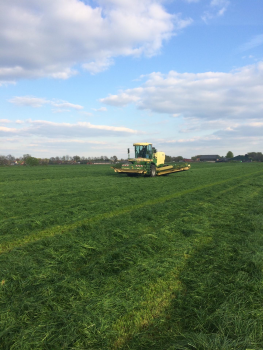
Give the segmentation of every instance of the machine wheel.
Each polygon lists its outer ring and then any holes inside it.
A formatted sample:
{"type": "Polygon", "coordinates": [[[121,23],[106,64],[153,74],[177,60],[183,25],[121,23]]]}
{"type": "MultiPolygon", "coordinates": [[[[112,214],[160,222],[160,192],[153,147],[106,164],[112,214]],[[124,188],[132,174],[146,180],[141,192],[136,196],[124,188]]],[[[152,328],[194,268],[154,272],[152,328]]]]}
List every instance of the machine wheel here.
{"type": "Polygon", "coordinates": [[[150,177],[155,177],[156,175],[156,166],[152,164],[150,168],[150,177]]]}

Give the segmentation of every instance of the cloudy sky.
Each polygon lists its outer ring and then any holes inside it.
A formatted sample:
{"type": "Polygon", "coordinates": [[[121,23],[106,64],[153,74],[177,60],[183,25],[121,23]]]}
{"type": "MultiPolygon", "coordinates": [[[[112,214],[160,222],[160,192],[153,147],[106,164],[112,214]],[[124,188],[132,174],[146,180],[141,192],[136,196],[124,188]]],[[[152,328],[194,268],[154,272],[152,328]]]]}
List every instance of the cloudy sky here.
{"type": "Polygon", "coordinates": [[[263,0],[37,0],[9,0],[0,3],[0,154],[19,156],[28,153],[36,157],[45,157],[69,155],[90,156],[111,156],[126,157],[126,150],[135,142],[152,142],[157,149],[173,156],[190,157],[199,154],[214,154],[225,155],[229,149],[236,155],[254,151],[263,151],[263,0]]]}

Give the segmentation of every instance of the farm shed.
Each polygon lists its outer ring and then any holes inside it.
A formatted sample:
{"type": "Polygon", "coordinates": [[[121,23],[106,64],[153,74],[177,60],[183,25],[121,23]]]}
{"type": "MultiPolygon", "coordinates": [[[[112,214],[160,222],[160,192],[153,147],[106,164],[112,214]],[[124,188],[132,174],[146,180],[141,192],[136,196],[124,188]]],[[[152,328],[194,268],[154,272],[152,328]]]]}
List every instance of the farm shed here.
{"type": "Polygon", "coordinates": [[[230,159],[232,161],[248,162],[252,162],[253,161],[249,158],[248,154],[244,154],[246,155],[239,155],[230,159]]]}
{"type": "Polygon", "coordinates": [[[220,158],[220,156],[218,155],[201,155],[200,157],[200,161],[212,161],[214,162],[220,158]]]}
{"type": "Polygon", "coordinates": [[[229,160],[229,158],[222,157],[222,158],[216,160],[216,162],[228,162],[229,160]]]}
{"type": "Polygon", "coordinates": [[[110,160],[92,160],[90,164],[95,164],[93,165],[98,164],[110,164],[114,163],[110,160]]]}

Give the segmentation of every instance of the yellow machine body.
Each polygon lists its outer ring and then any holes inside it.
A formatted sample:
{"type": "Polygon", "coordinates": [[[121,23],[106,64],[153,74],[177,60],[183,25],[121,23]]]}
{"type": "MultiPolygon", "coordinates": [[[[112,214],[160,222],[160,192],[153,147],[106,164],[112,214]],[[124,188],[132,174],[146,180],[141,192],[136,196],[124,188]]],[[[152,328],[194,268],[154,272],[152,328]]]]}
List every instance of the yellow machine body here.
{"type": "Polygon", "coordinates": [[[112,167],[116,173],[125,173],[129,176],[132,176],[138,174],[144,175],[152,177],[156,176],[165,175],[176,172],[188,170],[190,167],[190,165],[186,163],[175,165],[177,164],[165,164],[165,152],[158,152],[153,146],[152,148],[152,143],[142,142],[140,143],[134,143],[133,145],[135,148],[135,158],[129,158],[130,151],[128,148],[128,163],[118,164],[112,167]]]}

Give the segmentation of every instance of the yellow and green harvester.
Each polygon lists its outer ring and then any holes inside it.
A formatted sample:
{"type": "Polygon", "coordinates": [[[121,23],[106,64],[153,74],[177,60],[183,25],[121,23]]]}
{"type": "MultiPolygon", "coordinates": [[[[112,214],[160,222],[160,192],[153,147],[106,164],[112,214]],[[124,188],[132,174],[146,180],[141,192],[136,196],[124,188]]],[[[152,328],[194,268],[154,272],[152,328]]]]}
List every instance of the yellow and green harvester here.
{"type": "Polygon", "coordinates": [[[133,145],[135,148],[135,158],[130,158],[130,151],[128,148],[128,162],[121,164],[119,163],[113,166],[114,171],[118,173],[123,173],[129,176],[134,176],[139,174],[147,176],[153,177],[157,175],[165,175],[176,172],[188,170],[190,167],[190,165],[186,163],[172,164],[165,164],[165,152],[159,152],[153,147],[151,143],[134,143],[133,145]]]}

